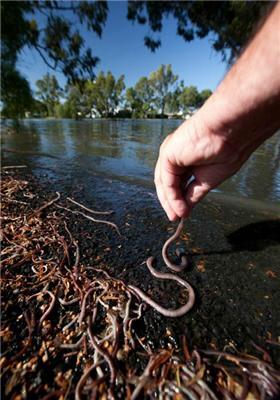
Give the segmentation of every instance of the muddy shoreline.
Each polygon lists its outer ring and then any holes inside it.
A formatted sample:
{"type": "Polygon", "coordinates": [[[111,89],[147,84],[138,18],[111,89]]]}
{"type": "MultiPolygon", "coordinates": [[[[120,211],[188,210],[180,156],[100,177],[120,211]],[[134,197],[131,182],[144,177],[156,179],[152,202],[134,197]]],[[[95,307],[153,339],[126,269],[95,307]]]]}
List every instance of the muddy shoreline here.
{"type": "MultiPolygon", "coordinates": [[[[280,328],[280,309],[279,300],[280,278],[280,217],[271,211],[250,211],[246,208],[207,199],[193,211],[192,215],[186,224],[178,244],[189,257],[191,267],[179,274],[192,285],[196,294],[196,302],[192,310],[184,316],[176,319],[166,318],[147,306],[141,325],[137,325],[140,334],[146,338],[152,350],[156,351],[169,345],[176,349],[180,349],[182,336],[186,336],[190,349],[215,349],[236,348],[242,352],[262,356],[256,345],[269,352],[275,365],[280,367],[280,346],[271,342],[279,342],[280,328]]],[[[82,263],[102,266],[111,276],[140,287],[159,302],[168,307],[174,307],[184,301],[184,293],[176,284],[155,280],[149,273],[143,262],[151,255],[157,257],[157,268],[162,268],[161,250],[163,243],[175,230],[177,224],[170,224],[165,217],[157,201],[154,191],[126,183],[95,176],[73,179],[69,175],[60,180],[44,174],[38,177],[23,169],[14,171],[15,177],[29,181],[33,190],[38,196],[30,200],[35,208],[45,200],[49,200],[55,191],[59,191],[63,199],[69,196],[89,207],[103,211],[110,210],[115,211],[110,220],[117,224],[121,233],[120,237],[110,227],[97,225],[86,219],[69,214],[66,219],[72,234],[78,240],[82,263]]]]}
{"type": "MultiPolygon", "coordinates": [[[[148,325],[152,324],[155,337],[160,337],[160,328],[164,325],[173,326],[177,334],[189,332],[194,344],[200,347],[214,339],[220,349],[231,340],[245,349],[251,348],[250,341],[266,340],[269,332],[275,340],[280,333],[280,307],[277,297],[280,286],[280,218],[267,211],[259,213],[217,203],[207,200],[194,210],[184,229],[183,239],[179,244],[189,256],[192,266],[181,274],[192,283],[196,292],[196,305],[192,312],[176,321],[157,316],[153,311],[148,325]]],[[[110,228],[97,226],[90,221],[69,215],[69,220],[73,222],[74,233],[79,235],[83,255],[90,258],[97,252],[96,245],[86,238],[93,231],[100,230],[98,253],[114,277],[125,279],[128,283],[142,286],[145,290],[154,288],[166,303],[172,305],[174,292],[178,292],[176,285],[170,286],[164,282],[155,282],[142,263],[151,255],[157,258],[159,267],[163,264],[161,258],[161,249],[164,242],[174,231],[176,224],[169,224],[158,203],[155,193],[147,189],[99,177],[90,177],[90,188],[86,183],[59,181],[43,176],[40,180],[21,170],[17,175],[32,181],[34,185],[40,185],[40,195],[47,197],[52,191],[59,191],[95,209],[114,211],[113,221],[119,226],[122,236],[118,237],[110,228]]]]}

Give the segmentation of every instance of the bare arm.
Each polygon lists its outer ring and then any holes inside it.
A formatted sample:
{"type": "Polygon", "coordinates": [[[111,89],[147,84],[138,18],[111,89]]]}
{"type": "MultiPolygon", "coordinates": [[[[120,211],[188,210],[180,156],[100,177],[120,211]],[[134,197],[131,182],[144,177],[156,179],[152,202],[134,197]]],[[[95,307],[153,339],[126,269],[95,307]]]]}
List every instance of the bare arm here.
{"type": "Polygon", "coordinates": [[[168,136],[162,144],[155,172],[155,183],[159,199],[170,220],[188,216],[192,208],[212,189],[237,172],[254,150],[280,127],[280,3],[278,3],[235,64],[217,89],[200,110],[189,120],[185,122],[172,134],[168,136]],[[192,175],[195,179],[186,187],[186,183],[192,175]]]}

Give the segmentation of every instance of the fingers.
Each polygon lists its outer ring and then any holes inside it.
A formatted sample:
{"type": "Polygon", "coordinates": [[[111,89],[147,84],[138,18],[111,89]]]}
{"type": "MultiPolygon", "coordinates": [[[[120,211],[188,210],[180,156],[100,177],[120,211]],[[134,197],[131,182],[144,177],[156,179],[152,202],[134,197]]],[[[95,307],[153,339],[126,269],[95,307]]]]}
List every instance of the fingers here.
{"type": "Polygon", "coordinates": [[[185,199],[183,195],[183,183],[187,181],[187,180],[190,175],[190,172],[187,177],[183,169],[179,167],[175,168],[170,165],[167,165],[167,162],[164,158],[160,157],[157,163],[155,171],[155,182],[157,193],[159,200],[167,215],[170,221],[174,221],[182,217],[186,217],[189,212],[187,204],[185,199]]]}
{"type": "Polygon", "coordinates": [[[155,184],[158,198],[170,221],[174,221],[177,219],[177,215],[169,204],[165,194],[161,180],[161,173],[160,160],[158,160],[155,170],[155,184]]]}
{"type": "Polygon", "coordinates": [[[185,198],[188,205],[190,212],[194,206],[206,196],[208,192],[213,188],[208,185],[208,184],[204,182],[200,182],[196,179],[194,179],[187,187],[186,189],[185,198]]]}

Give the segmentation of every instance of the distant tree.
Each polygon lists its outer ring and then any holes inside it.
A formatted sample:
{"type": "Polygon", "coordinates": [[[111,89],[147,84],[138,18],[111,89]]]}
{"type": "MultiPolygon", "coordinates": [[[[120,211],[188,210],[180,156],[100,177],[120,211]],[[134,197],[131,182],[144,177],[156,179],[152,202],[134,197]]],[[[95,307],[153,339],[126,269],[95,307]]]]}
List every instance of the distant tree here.
{"type": "Polygon", "coordinates": [[[150,81],[147,77],[141,77],[137,82],[134,88],[128,88],[126,95],[126,105],[131,108],[133,117],[138,118],[146,118],[151,114],[155,114],[154,101],[154,89],[150,81]]]}
{"type": "Polygon", "coordinates": [[[157,71],[151,73],[149,77],[149,83],[153,89],[154,101],[156,105],[159,110],[159,112],[163,117],[167,101],[170,94],[174,88],[174,84],[178,81],[178,76],[173,74],[172,68],[170,64],[166,65],[161,65],[157,71]]]}
{"type": "Polygon", "coordinates": [[[122,75],[117,79],[113,76],[111,72],[104,74],[104,72],[100,72],[94,81],[87,81],[85,85],[85,94],[86,102],[88,109],[95,109],[99,113],[101,117],[108,117],[113,116],[116,112],[118,107],[122,101],[122,95],[125,88],[124,75],[122,75]]]}
{"type": "Polygon", "coordinates": [[[46,105],[48,112],[48,116],[52,118],[55,114],[55,108],[56,104],[58,104],[63,92],[59,85],[57,80],[55,76],[48,73],[42,77],[42,79],[36,81],[36,83],[37,89],[36,94],[41,101],[46,105]]]}
{"type": "Polygon", "coordinates": [[[127,89],[125,95],[125,103],[126,107],[130,109],[132,112],[132,117],[134,118],[138,118],[142,116],[142,111],[143,103],[139,98],[135,89],[136,88],[130,87],[128,88],[127,89]]]}
{"type": "Polygon", "coordinates": [[[196,87],[194,86],[190,86],[184,88],[180,96],[180,102],[183,112],[188,112],[193,110],[199,107],[200,103],[200,98],[199,93],[196,87]]]}
{"type": "Polygon", "coordinates": [[[202,90],[199,94],[199,106],[202,106],[207,99],[212,95],[212,91],[209,89],[206,89],[202,90]]]}
{"type": "Polygon", "coordinates": [[[48,111],[47,107],[42,101],[35,99],[34,98],[33,105],[31,110],[31,114],[35,117],[38,117],[43,118],[48,116],[48,111]]]}
{"type": "Polygon", "coordinates": [[[182,109],[181,101],[181,97],[183,89],[184,89],[184,83],[182,80],[172,93],[170,93],[167,99],[166,105],[166,109],[168,113],[169,112],[173,114],[179,114],[182,109]]]}
{"type": "MultiPolygon", "coordinates": [[[[256,24],[260,19],[275,3],[274,1],[235,1],[233,0],[229,1],[128,1],[128,7],[127,18],[140,24],[147,24],[152,32],[161,32],[164,19],[171,15],[177,22],[177,34],[187,41],[192,41],[195,37],[204,38],[210,33],[212,45],[215,51],[221,52],[223,59],[232,62],[240,52],[242,48],[248,40],[256,24]]],[[[155,51],[161,44],[160,38],[155,38],[148,34],[144,39],[146,46],[155,51]]]]}

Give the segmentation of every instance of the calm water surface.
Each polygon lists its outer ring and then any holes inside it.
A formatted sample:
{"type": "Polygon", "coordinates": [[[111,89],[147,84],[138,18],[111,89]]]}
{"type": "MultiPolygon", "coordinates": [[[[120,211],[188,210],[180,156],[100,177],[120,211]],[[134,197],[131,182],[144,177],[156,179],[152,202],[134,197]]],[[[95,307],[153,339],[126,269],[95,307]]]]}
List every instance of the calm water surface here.
{"type": "MultiPolygon", "coordinates": [[[[35,171],[45,168],[50,168],[54,174],[63,172],[68,175],[75,176],[76,170],[81,177],[83,173],[95,173],[106,176],[130,181],[137,184],[153,185],[153,172],[160,144],[168,133],[172,132],[183,121],[173,120],[84,120],[80,121],[68,120],[24,120],[18,132],[2,129],[1,141],[4,149],[21,151],[24,153],[4,153],[3,165],[23,163],[28,165],[35,171]],[[28,152],[45,153],[41,155],[27,154],[28,152]],[[56,158],[46,157],[47,154],[56,158]]],[[[280,199],[280,131],[255,152],[239,172],[220,187],[218,191],[231,196],[256,200],[275,205],[280,199]]]]}

